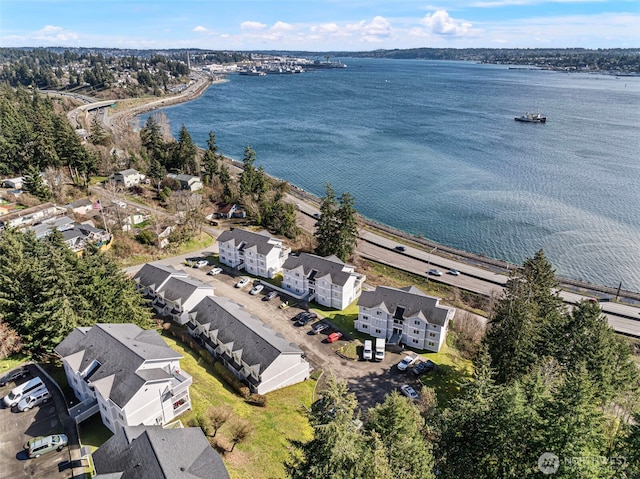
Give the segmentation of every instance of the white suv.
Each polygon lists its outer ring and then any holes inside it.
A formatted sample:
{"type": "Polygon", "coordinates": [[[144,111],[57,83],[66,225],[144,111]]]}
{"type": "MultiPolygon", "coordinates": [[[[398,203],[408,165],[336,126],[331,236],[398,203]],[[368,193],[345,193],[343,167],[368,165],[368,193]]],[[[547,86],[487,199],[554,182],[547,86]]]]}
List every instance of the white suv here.
{"type": "Polygon", "coordinates": [[[23,397],[18,403],[16,407],[18,411],[26,411],[49,400],[51,397],[50,393],[45,386],[45,388],[35,391],[27,396],[23,397]]]}

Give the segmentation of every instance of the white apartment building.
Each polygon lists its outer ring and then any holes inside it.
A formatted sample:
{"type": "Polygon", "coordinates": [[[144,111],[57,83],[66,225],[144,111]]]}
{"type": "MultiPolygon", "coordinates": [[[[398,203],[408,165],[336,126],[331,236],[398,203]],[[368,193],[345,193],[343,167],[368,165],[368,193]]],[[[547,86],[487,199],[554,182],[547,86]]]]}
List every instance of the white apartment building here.
{"type": "Polygon", "coordinates": [[[355,267],[344,263],[335,256],[322,257],[302,252],[299,256],[290,256],[283,264],[284,277],[282,287],[298,297],[303,297],[309,301],[315,301],[322,305],[340,310],[345,308],[361,295],[363,282],[367,278],[363,275],[355,272],[355,267]]]}
{"type": "Polygon", "coordinates": [[[245,269],[246,273],[265,278],[273,278],[281,269],[290,252],[290,248],[284,246],[281,239],[271,237],[266,231],[256,232],[236,228],[231,230],[223,232],[217,239],[219,248],[220,262],[236,269],[245,269]]]}
{"type": "Polygon", "coordinates": [[[449,322],[455,314],[455,308],[441,306],[438,298],[427,296],[423,292],[412,286],[400,289],[383,286],[378,286],[375,291],[366,291],[362,293],[358,302],[359,309],[358,318],[354,324],[356,329],[377,338],[384,338],[394,344],[402,343],[414,349],[438,352],[445,340],[449,322]]]}
{"type": "Polygon", "coordinates": [[[181,356],[167,345],[155,330],[143,330],[134,324],[97,324],[92,327],[77,327],[53,350],[61,357],[68,382],[80,402],[68,410],[78,424],[99,411],[103,422],[112,432],[117,432],[122,426],[152,425],[165,425],[191,408],[189,389],[193,378],[179,368],[181,356]]]}

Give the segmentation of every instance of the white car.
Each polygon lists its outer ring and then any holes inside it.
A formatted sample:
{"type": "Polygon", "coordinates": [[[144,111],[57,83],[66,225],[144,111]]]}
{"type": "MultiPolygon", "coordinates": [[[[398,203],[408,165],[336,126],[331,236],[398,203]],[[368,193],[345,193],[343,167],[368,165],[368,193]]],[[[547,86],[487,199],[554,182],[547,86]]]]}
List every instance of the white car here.
{"type": "Polygon", "coordinates": [[[460,272],[454,269],[450,269],[449,272],[449,274],[455,276],[459,276],[460,274],[460,272]]]}
{"type": "Polygon", "coordinates": [[[400,387],[401,392],[410,399],[413,400],[417,400],[419,397],[418,393],[416,392],[414,388],[407,384],[405,384],[400,387]]]}
{"type": "Polygon", "coordinates": [[[214,267],[206,274],[211,276],[216,275],[222,272],[224,270],[220,267],[214,267]]]}
{"type": "Polygon", "coordinates": [[[209,265],[209,262],[206,260],[200,260],[196,262],[194,267],[199,269],[201,268],[209,265]]]}
{"type": "Polygon", "coordinates": [[[265,288],[264,287],[262,284],[257,284],[259,285],[254,286],[249,293],[251,295],[256,295],[261,291],[265,288]]]}
{"type": "Polygon", "coordinates": [[[415,361],[415,359],[412,355],[408,355],[400,361],[397,365],[398,370],[402,371],[406,371],[411,364],[415,361]]]}
{"type": "Polygon", "coordinates": [[[250,282],[249,278],[243,277],[245,278],[241,278],[235,285],[236,288],[241,288],[245,286],[250,282]]]}
{"type": "Polygon", "coordinates": [[[437,269],[430,269],[428,272],[429,275],[438,276],[442,276],[443,274],[442,272],[437,269]]]}

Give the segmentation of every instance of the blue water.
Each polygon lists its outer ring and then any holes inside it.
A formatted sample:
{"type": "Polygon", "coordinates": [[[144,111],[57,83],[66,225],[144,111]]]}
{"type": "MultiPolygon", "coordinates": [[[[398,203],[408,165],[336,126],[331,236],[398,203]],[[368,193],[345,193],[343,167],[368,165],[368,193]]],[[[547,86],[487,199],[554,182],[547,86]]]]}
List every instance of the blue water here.
{"type": "Polygon", "coordinates": [[[211,86],[198,100],[162,110],[168,117],[175,137],[183,123],[199,145],[205,147],[209,131],[213,129],[222,154],[240,160],[247,143],[257,152],[257,165],[263,165],[267,172],[322,197],[327,181],[339,192],[348,191],[355,197],[358,211],[371,219],[457,248],[519,263],[542,247],[560,275],[610,285],[640,292],[640,78],[509,69],[505,66],[410,60],[343,59],[349,68],[263,77],[231,76],[226,83],[211,86]],[[538,110],[548,117],[548,124],[526,124],[514,121],[515,116],[538,110]]]}

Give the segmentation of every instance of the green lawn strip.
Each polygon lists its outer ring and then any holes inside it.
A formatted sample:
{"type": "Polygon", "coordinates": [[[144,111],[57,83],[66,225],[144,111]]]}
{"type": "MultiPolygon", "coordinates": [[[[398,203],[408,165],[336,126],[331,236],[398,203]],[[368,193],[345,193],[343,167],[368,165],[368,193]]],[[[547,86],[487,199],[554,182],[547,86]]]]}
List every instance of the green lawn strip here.
{"type": "Polygon", "coordinates": [[[426,386],[433,388],[436,392],[439,406],[443,407],[447,405],[451,399],[459,393],[461,384],[472,377],[473,371],[473,365],[471,361],[463,358],[459,355],[458,351],[445,342],[438,353],[428,353],[420,354],[422,359],[429,359],[435,363],[437,367],[434,371],[425,374],[421,376],[420,381],[426,386]]]}
{"type": "MultiPolygon", "coordinates": [[[[228,405],[236,415],[248,419],[254,425],[254,432],[248,440],[237,445],[233,453],[222,455],[232,479],[251,479],[259,477],[285,478],[283,463],[287,457],[288,439],[311,439],[312,431],[305,414],[305,408],[310,407],[312,394],[315,381],[310,380],[267,394],[268,406],[264,408],[249,405],[214,373],[199,356],[197,352],[192,351],[182,343],[165,334],[164,339],[172,348],[184,356],[181,362],[182,369],[193,376],[193,384],[190,390],[193,410],[179,417],[187,425],[198,413],[202,414],[211,406],[228,405]]],[[[226,424],[217,432],[221,440],[228,438],[226,424]]]]}
{"type": "Polygon", "coordinates": [[[313,302],[310,310],[316,312],[318,315],[326,318],[334,324],[342,332],[362,341],[366,339],[370,339],[370,336],[355,330],[354,323],[358,316],[358,310],[357,301],[355,301],[346,308],[342,310],[337,310],[314,303],[313,302]]]}
{"type": "Polygon", "coordinates": [[[100,414],[96,414],[79,424],[79,429],[80,441],[82,446],[89,446],[92,452],[93,452],[97,449],[112,436],[112,432],[104,425],[100,414]]]}
{"type": "Polygon", "coordinates": [[[0,360],[0,377],[9,371],[27,362],[30,358],[25,355],[16,354],[4,359],[0,360]]]}

